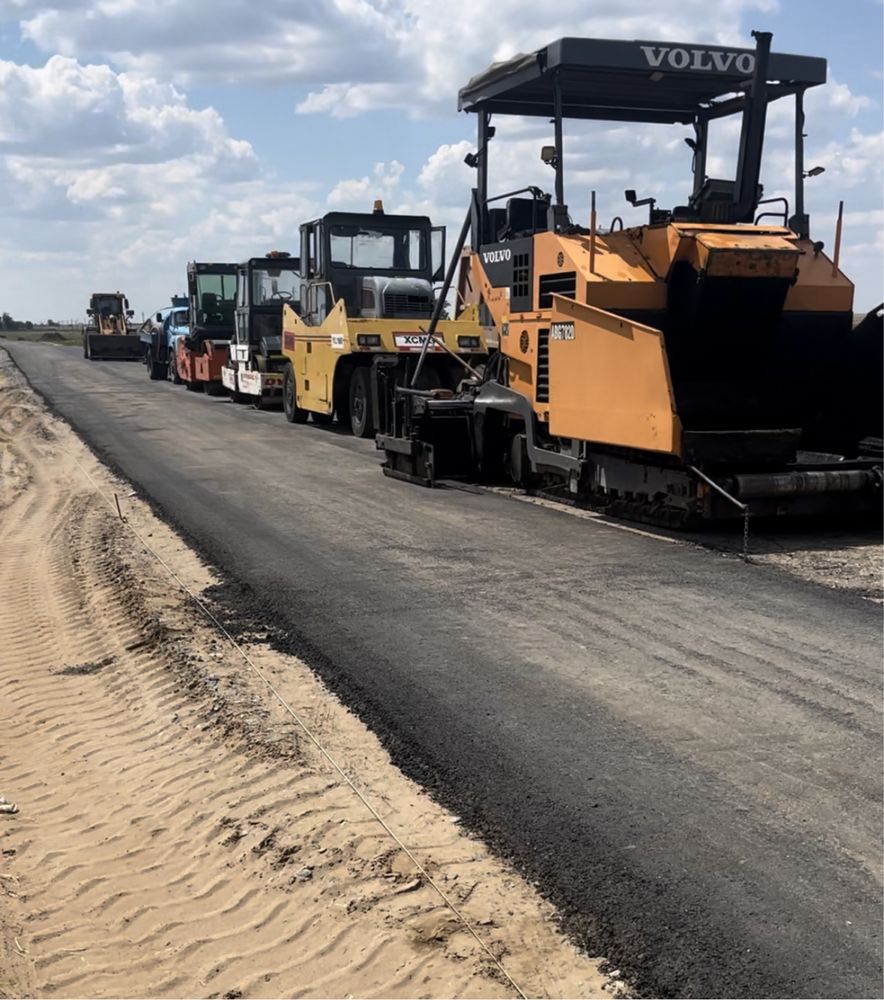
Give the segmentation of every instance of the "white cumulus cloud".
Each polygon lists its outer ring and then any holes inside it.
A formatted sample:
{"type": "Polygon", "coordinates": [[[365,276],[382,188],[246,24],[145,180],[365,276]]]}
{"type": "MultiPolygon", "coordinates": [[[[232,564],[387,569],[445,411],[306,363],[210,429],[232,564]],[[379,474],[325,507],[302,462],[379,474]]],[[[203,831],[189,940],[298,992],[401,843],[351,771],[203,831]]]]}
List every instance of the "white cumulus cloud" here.
{"type": "Polygon", "coordinates": [[[25,37],[43,50],[86,59],[107,59],[124,68],[187,83],[195,80],[307,84],[312,90],[298,105],[302,113],[332,113],[341,117],[367,110],[398,107],[413,114],[452,109],[457,88],[487,63],[537,48],[562,35],[628,38],[657,38],[727,44],[750,42],[741,31],[741,17],[776,10],[777,0],[683,0],[666,6],[655,0],[562,0],[539,13],[535,0],[499,0],[491,4],[469,0],[329,0],[265,0],[252,6],[237,0],[164,0],[152,4],[130,0],[75,0],[55,4],[40,0],[0,0],[0,17],[17,20],[25,37]]]}

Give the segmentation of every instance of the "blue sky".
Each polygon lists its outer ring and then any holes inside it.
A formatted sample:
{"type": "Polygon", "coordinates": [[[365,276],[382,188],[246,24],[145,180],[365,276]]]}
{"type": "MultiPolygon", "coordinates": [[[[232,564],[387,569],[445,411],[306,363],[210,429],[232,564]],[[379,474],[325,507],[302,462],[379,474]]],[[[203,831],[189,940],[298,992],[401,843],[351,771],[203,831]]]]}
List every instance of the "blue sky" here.
{"type": "MultiPolygon", "coordinates": [[[[830,84],[808,98],[807,161],[826,165],[826,174],[807,183],[813,235],[832,246],[836,201],[844,197],[847,216],[843,267],[857,284],[857,308],[868,308],[884,298],[882,172],[882,43],[884,8],[879,0],[717,0],[565,0],[539,10],[535,0],[448,0],[444,5],[428,0],[265,0],[254,6],[235,0],[0,0],[0,218],[0,309],[32,319],[81,317],[92,286],[123,287],[138,312],[150,312],[182,286],[187,258],[237,259],[273,248],[296,250],[297,223],[335,207],[363,209],[382,196],[389,210],[423,211],[452,226],[462,217],[472,176],[461,160],[472,144],[474,121],[456,113],[457,88],[490,62],[568,35],[749,45],[753,27],[774,32],[774,50],[827,57],[830,84]]],[[[618,213],[635,222],[621,196],[627,186],[657,196],[663,204],[682,202],[690,180],[681,129],[658,126],[632,132],[597,124],[566,131],[567,196],[574,217],[583,222],[591,187],[598,190],[602,221],[618,213]]],[[[491,183],[502,188],[552,181],[536,156],[546,137],[543,123],[508,122],[500,130],[491,183]]],[[[789,126],[785,108],[772,118],[763,179],[767,195],[788,191],[789,126]]]]}

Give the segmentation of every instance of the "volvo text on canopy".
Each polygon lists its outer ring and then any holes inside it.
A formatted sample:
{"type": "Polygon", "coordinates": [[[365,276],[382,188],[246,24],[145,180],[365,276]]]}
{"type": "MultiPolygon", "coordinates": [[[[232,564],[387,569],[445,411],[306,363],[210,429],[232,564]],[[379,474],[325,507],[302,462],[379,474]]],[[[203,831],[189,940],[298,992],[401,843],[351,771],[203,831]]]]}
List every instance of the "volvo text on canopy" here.
{"type": "Polygon", "coordinates": [[[459,243],[473,239],[459,274],[458,294],[500,331],[500,351],[481,377],[449,397],[391,386],[382,436],[388,473],[431,484],[438,476],[508,477],[525,486],[540,486],[628,516],[679,524],[699,518],[877,508],[881,469],[870,461],[852,461],[868,428],[843,419],[856,371],[849,365],[854,287],[820,243],[811,241],[804,191],[804,167],[804,95],[826,81],[826,60],[770,52],[770,34],[755,33],[756,49],[568,38],[487,69],[461,89],[458,106],[478,119],[478,149],[467,157],[478,178],[459,243]],[[599,230],[593,210],[588,227],[575,222],[566,202],[564,124],[569,119],[659,124],[685,130],[693,176],[681,203],[667,207],[627,190],[628,203],[648,206],[647,224],[599,230]],[[551,120],[553,140],[539,151],[553,173],[553,194],[531,186],[499,195],[487,189],[496,116],[540,116],[551,120]],[[771,101],[790,100],[794,116],[794,165],[789,198],[765,199],[761,171],[766,118],[771,101]],[[706,165],[710,125],[733,115],[741,124],[738,152],[727,173],[711,177],[706,165]]]}

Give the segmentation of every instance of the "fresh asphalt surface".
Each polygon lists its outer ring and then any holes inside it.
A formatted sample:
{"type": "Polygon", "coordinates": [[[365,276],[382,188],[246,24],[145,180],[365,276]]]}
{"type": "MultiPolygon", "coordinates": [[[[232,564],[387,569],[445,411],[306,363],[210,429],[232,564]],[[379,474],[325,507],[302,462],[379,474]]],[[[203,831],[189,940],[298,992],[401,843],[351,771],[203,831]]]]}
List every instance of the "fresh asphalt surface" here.
{"type": "Polygon", "coordinates": [[[530,876],[557,905],[565,926],[594,953],[605,955],[648,995],[881,997],[882,716],[880,607],[689,546],[677,545],[485,493],[422,489],[382,477],[372,445],[314,425],[289,426],[279,412],[263,412],[149,380],[140,364],[84,361],[75,350],[4,343],[35,388],[103,455],[160,507],[232,581],[223,596],[258,626],[283,625],[289,642],[382,737],[396,761],[530,876]]]}

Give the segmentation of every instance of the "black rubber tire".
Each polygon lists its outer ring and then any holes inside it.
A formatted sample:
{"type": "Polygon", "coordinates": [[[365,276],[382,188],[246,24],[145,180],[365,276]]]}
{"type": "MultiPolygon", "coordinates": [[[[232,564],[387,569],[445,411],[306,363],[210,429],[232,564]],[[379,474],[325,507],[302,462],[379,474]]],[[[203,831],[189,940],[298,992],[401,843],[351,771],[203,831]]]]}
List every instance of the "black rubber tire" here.
{"type": "Polygon", "coordinates": [[[524,434],[513,434],[509,443],[508,453],[505,457],[504,463],[508,477],[514,485],[527,490],[535,487],[539,481],[537,475],[531,471],[524,434]]]}
{"type": "Polygon", "coordinates": [[[290,363],[285,370],[283,381],[283,406],[286,420],[291,423],[304,424],[307,420],[310,413],[296,405],[296,389],[295,374],[290,363]]]}
{"type": "Polygon", "coordinates": [[[179,385],[182,383],[182,379],[178,373],[174,355],[170,351],[167,356],[168,357],[167,368],[167,378],[172,384],[179,385]]]}
{"type": "Polygon", "coordinates": [[[370,373],[368,367],[356,367],[351,376],[348,402],[350,431],[358,438],[370,438],[375,434],[370,373]]]}
{"type": "Polygon", "coordinates": [[[281,400],[279,396],[273,395],[269,397],[263,394],[256,397],[249,397],[254,409],[265,412],[279,409],[281,400]]]}
{"type": "Polygon", "coordinates": [[[150,380],[155,381],[165,380],[167,373],[167,365],[149,358],[147,363],[148,365],[148,375],[150,380]]]}
{"type": "Polygon", "coordinates": [[[84,334],[83,343],[83,354],[85,359],[91,359],[89,348],[89,344],[88,335],[84,334]]]}
{"type": "Polygon", "coordinates": [[[350,418],[349,392],[350,388],[350,371],[343,371],[336,377],[333,398],[335,418],[342,428],[349,430],[350,418]]]}

